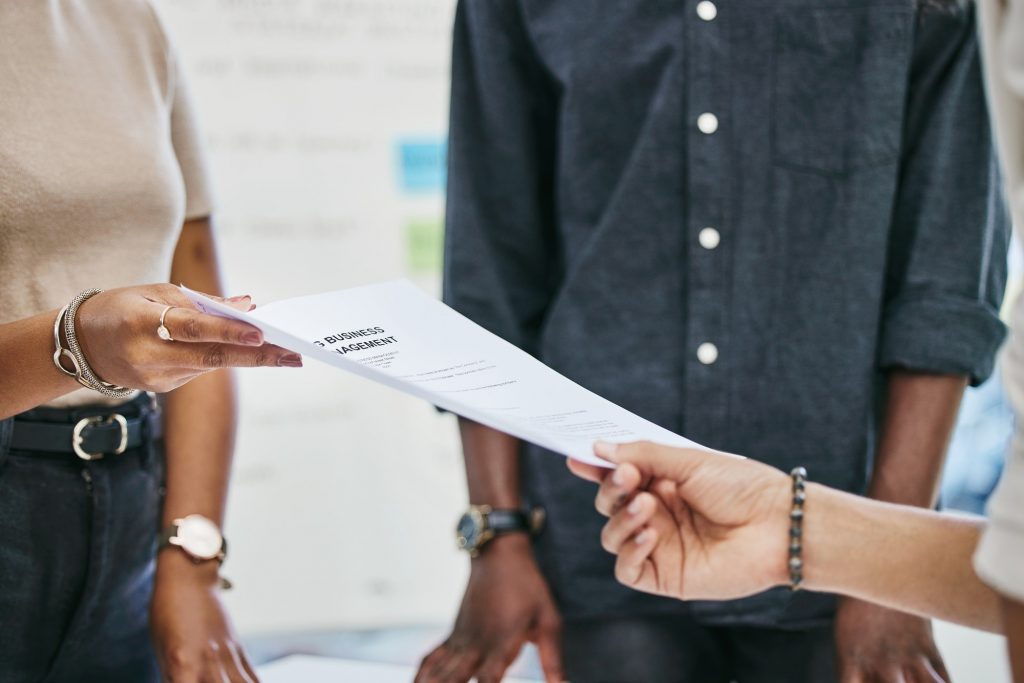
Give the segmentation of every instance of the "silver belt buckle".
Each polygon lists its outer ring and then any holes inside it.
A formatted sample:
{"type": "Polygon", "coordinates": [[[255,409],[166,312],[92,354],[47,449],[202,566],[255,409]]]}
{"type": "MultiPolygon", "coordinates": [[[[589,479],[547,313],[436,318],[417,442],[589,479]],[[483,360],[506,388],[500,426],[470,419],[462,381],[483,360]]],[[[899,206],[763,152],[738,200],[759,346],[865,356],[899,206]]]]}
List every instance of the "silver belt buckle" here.
{"type": "Polygon", "coordinates": [[[75,453],[81,460],[90,461],[101,459],[105,453],[89,453],[81,448],[84,441],[82,433],[86,427],[97,425],[101,426],[116,423],[120,426],[121,434],[119,445],[112,454],[119,455],[126,451],[128,439],[128,425],[125,417],[115,413],[107,417],[97,416],[88,417],[81,420],[76,424],[73,431],[72,446],[75,453]]]}

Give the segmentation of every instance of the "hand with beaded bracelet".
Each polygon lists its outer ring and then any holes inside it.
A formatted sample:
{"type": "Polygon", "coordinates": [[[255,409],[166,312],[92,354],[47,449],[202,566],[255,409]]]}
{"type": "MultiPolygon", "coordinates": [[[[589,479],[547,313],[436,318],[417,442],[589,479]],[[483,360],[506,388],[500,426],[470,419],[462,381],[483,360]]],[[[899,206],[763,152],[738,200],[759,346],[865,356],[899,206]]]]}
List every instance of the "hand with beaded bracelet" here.
{"type": "Polygon", "coordinates": [[[617,556],[615,572],[620,583],[641,591],[686,600],[728,600],[752,595],[776,587],[839,593],[919,615],[943,619],[986,630],[1002,630],[999,595],[980,580],[972,570],[972,554],[985,524],[983,520],[876,501],[815,484],[801,467],[788,474],[757,461],[709,450],[683,449],[642,442],[630,444],[597,444],[594,452],[615,467],[609,470],[570,460],[569,467],[578,476],[600,484],[595,507],[609,519],[600,538],[605,549],[617,556]]]}

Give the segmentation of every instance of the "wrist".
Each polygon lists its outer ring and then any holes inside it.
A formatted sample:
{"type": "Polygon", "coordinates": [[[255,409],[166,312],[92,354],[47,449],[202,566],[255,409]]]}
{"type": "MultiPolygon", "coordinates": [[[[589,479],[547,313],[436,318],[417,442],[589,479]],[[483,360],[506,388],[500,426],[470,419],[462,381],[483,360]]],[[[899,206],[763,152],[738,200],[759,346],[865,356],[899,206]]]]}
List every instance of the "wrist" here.
{"type": "Polygon", "coordinates": [[[850,577],[858,572],[857,555],[868,552],[864,540],[865,532],[875,523],[863,508],[868,500],[815,483],[808,483],[807,488],[807,501],[805,505],[803,558],[805,587],[809,590],[847,594],[850,577]]]}
{"type": "MultiPolygon", "coordinates": [[[[792,578],[790,568],[794,544],[799,545],[800,550],[797,555],[805,564],[806,544],[806,536],[804,519],[797,527],[791,515],[794,508],[794,481],[791,474],[779,476],[777,483],[773,484],[769,500],[769,520],[767,535],[772,539],[771,544],[772,550],[764,555],[770,564],[767,570],[771,586],[792,586],[792,578]]],[[[806,576],[799,587],[807,588],[806,576]]],[[[804,495],[809,496],[809,491],[805,488],[804,495]]],[[[805,487],[809,486],[809,482],[805,482],[805,487]]]]}
{"type": "Polygon", "coordinates": [[[158,551],[174,550],[184,555],[194,563],[199,564],[210,562],[219,566],[226,559],[227,549],[227,542],[218,523],[201,514],[195,513],[178,518],[172,518],[162,531],[159,538],[158,551]]]}
{"type": "Polygon", "coordinates": [[[516,531],[498,535],[484,546],[476,557],[471,558],[471,572],[478,568],[497,563],[502,564],[524,558],[533,560],[533,552],[531,540],[528,533],[516,531]]]}
{"type": "Polygon", "coordinates": [[[156,567],[156,582],[187,582],[212,587],[220,584],[219,563],[215,561],[209,561],[197,563],[181,549],[176,547],[166,547],[158,553],[156,567]]]}

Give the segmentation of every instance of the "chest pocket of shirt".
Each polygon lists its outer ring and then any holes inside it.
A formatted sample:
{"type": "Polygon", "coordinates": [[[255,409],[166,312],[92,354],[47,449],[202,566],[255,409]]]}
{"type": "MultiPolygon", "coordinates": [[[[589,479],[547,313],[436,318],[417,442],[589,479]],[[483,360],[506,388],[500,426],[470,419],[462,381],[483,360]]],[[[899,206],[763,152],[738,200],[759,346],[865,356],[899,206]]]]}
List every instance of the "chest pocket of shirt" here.
{"type": "Polygon", "coordinates": [[[912,37],[913,10],[908,0],[905,7],[887,6],[816,9],[811,7],[781,9],[776,13],[772,125],[774,159],[778,164],[830,174],[842,174],[895,161],[899,155],[908,64],[912,37]]]}

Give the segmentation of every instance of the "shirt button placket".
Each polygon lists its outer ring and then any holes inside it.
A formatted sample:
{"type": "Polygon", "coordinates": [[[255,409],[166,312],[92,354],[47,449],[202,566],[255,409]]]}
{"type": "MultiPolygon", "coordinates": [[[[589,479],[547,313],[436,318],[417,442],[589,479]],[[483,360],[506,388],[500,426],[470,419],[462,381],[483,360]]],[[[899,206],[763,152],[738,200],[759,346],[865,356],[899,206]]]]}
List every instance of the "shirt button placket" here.
{"type": "Polygon", "coordinates": [[[690,130],[687,157],[687,179],[688,233],[696,248],[688,251],[686,290],[688,317],[687,333],[689,356],[684,413],[687,417],[687,427],[697,439],[723,430],[727,404],[727,366],[722,364],[727,343],[727,273],[722,271],[730,260],[726,254],[718,255],[729,244],[723,243],[722,222],[724,162],[723,129],[727,121],[719,94],[725,91],[716,81],[721,72],[717,65],[725,38],[720,5],[711,0],[691,0],[686,45],[688,66],[686,75],[688,123],[690,130]]]}
{"type": "Polygon", "coordinates": [[[715,3],[708,0],[702,0],[696,4],[696,12],[699,18],[705,21],[713,21],[717,16],[718,11],[715,3]]]}
{"type": "Polygon", "coordinates": [[[698,129],[706,135],[712,135],[718,130],[719,124],[718,118],[714,113],[706,112],[699,115],[697,122],[698,129]]]}
{"type": "Polygon", "coordinates": [[[721,239],[719,231],[712,227],[705,227],[699,232],[698,237],[699,244],[705,249],[710,251],[715,249],[719,246],[721,239]]]}
{"type": "Polygon", "coordinates": [[[697,357],[700,362],[705,365],[712,365],[718,360],[718,348],[712,343],[706,342],[701,344],[697,349],[697,357]]]}

